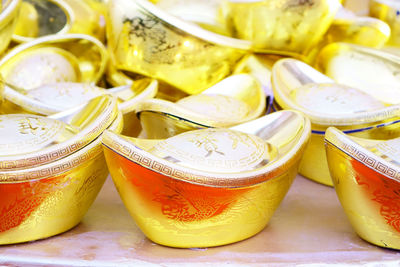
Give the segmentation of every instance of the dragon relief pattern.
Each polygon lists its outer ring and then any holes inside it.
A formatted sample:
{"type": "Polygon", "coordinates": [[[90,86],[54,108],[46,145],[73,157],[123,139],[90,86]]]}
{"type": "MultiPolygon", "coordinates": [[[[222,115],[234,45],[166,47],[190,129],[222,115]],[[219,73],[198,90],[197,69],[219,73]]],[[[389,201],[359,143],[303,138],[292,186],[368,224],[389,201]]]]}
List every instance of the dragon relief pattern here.
{"type": "Polygon", "coordinates": [[[379,204],[380,206],[380,215],[385,219],[386,223],[392,227],[400,233],[400,182],[389,178],[367,167],[355,160],[351,161],[353,167],[356,172],[356,178],[357,184],[364,187],[366,191],[370,196],[371,200],[379,204]]]}
{"type": "Polygon", "coordinates": [[[36,181],[31,181],[20,183],[0,184],[0,233],[11,229],[17,227],[27,219],[42,203],[47,197],[61,189],[64,185],[65,176],[61,176],[57,177],[52,177],[36,181]]]}

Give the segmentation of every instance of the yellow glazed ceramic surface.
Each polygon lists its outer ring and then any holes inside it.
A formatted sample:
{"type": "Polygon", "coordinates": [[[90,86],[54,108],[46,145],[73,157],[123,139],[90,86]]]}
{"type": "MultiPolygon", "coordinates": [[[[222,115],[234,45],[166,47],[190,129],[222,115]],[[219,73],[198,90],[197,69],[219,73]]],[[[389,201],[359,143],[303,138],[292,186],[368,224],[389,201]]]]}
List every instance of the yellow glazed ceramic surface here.
{"type": "Polygon", "coordinates": [[[389,44],[398,46],[400,43],[400,24],[399,17],[400,3],[395,0],[370,0],[369,15],[375,17],[384,21],[391,27],[392,34],[390,39],[389,44]]]}
{"type": "Polygon", "coordinates": [[[354,45],[343,43],[336,43],[328,46],[323,49],[318,56],[317,63],[318,68],[327,75],[339,83],[358,88],[378,99],[387,105],[396,104],[400,104],[400,79],[397,74],[400,69],[400,57],[380,50],[354,45]]]}
{"type": "Polygon", "coordinates": [[[108,43],[116,70],[121,71],[137,73],[159,79],[190,94],[200,93],[229,75],[238,61],[244,56],[251,46],[250,42],[227,37],[205,30],[194,24],[186,22],[165,12],[148,1],[140,0],[135,1],[125,0],[114,0],[109,3],[109,27],[107,31],[108,43]]]}
{"type": "Polygon", "coordinates": [[[0,3],[0,38],[1,42],[0,43],[0,54],[2,54],[7,48],[11,40],[12,36],[15,26],[18,15],[21,0],[2,0],[0,3]]]}
{"type": "Polygon", "coordinates": [[[400,135],[398,131],[393,131],[391,124],[397,122],[400,115],[400,105],[394,105],[388,106],[377,98],[367,94],[361,90],[336,83],[331,79],[303,62],[293,59],[282,59],[275,64],[272,71],[272,82],[275,100],[282,109],[294,109],[300,111],[311,119],[312,129],[311,141],[305,152],[299,171],[304,176],[318,182],[333,186],[329,173],[324,146],[324,136],[326,129],[330,126],[335,126],[349,134],[360,137],[386,139],[390,137],[395,137],[400,135]]]}
{"type": "Polygon", "coordinates": [[[104,151],[111,175],[124,203],[139,227],[153,242],[174,247],[210,247],[236,242],[254,235],[263,229],[285,195],[296,175],[299,161],[310,133],[310,125],[308,120],[299,114],[291,111],[284,111],[275,113],[230,129],[206,129],[186,132],[164,140],[139,139],[122,136],[107,130],[103,135],[104,151]]]}
{"type": "Polygon", "coordinates": [[[137,112],[144,130],[148,138],[166,138],[191,129],[207,127],[228,127],[254,119],[260,116],[265,110],[265,95],[259,82],[253,76],[246,74],[237,74],[229,77],[199,94],[186,97],[181,99],[175,103],[159,99],[152,99],[144,101],[138,105],[137,112]],[[180,123],[175,121],[177,120],[183,121],[180,123]]]}
{"type": "MultiPolygon", "coordinates": [[[[329,128],[326,133],[326,145],[329,167],[338,197],[354,229],[360,237],[369,242],[382,247],[400,249],[400,226],[399,222],[400,190],[400,167],[399,163],[400,139],[378,140],[351,137],[334,128],[329,128]]],[[[399,122],[393,128],[399,131],[399,122]]]]}
{"type": "Polygon", "coordinates": [[[228,29],[234,37],[251,41],[253,42],[254,49],[259,52],[273,53],[298,56],[307,54],[323,37],[333,20],[335,15],[339,8],[340,4],[338,0],[309,0],[305,1],[279,0],[254,0],[250,1],[242,0],[225,0],[221,8],[221,13],[228,29]]]}
{"type": "MultiPolygon", "coordinates": [[[[24,242],[48,237],[58,234],[67,230],[78,224],[94,200],[108,174],[106,165],[99,138],[92,135],[91,142],[79,147],[79,139],[74,146],[68,146],[64,144],[75,138],[79,129],[76,125],[85,125],[88,120],[98,123],[97,128],[102,128],[103,120],[99,118],[105,115],[103,110],[110,110],[102,105],[107,102],[116,109],[116,101],[108,97],[101,97],[93,100],[77,115],[71,118],[69,126],[58,120],[32,115],[17,114],[13,115],[0,115],[0,159],[0,245],[24,242]],[[93,105],[100,107],[100,113],[93,109],[93,105]],[[57,159],[53,156],[58,150],[57,159]],[[24,160],[18,161],[18,156],[24,160]],[[13,164],[10,159],[14,159],[13,164]]],[[[121,130],[121,117],[114,113],[112,117],[104,127],[117,132],[121,130]]],[[[67,119],[67,114],[60,114],[59,117],[67,119]]]]}
{"type": "Polygon", "coordinates": [[[4,57],[0,59],[0,73],[3,77],[5,82],[19,88],[27,90],[33,89],[45,84],[65,81],[72,82],[82,82],[97,83],[102,76],[104,72],[108,58],[107,52],[103,44],[99,41],[91,36],[80,34],[66,34],[64,35],[54,35],[37,38],[34,40],[17,46],[8,52],[4,57]]]}
{"type": "Polygon", "coordinates": [[[20,14],[17,21],[13,37],[13,40],[17,42],[26,42],[38,37],[54,34],[77,33],[92,35],[100,40],[104,40],[105,28],[105,22],[103,17],[85,1],[81,0],[22,0],[20,14]]]}

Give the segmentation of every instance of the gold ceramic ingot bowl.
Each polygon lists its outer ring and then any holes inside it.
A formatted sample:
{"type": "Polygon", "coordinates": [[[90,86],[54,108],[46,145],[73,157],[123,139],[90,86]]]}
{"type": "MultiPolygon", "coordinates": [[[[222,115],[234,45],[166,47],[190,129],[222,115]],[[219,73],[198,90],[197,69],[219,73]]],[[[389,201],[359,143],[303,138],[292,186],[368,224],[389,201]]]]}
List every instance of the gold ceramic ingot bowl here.
{"type": "Polygon", "coordinates": [[[127,0],[115,0],[109,2],[109,19],[107,33],[108,43],[115,65],[116,70],[137,73],[155,78],[165,82],[190,94],[200,93],[232,73],[237,62],[244,56],[251,46],[250,42],[231,38],[208,31],[194,24],[184,21],[165,12],[148,1],[142,0],[131,1],[127,0]]]}
{"type": "Polygon", "coordinates": [[[105,25],[104,18],[100,12],[93,8],[85,0],[22,0],[20,14],[16,23],[16,27],[14,31],[13,40],[17,42],[27,42],[39,37],[55,34],[78,33],[92,35],[100,40],[104,40],[105,30],[105,25]]]}
{"type": "Polygon", "coordinates": [[[340,4],[338,0],[291,1],[291,0],[258,0],[253,1],[237,0],[225,0],[221,7],[221,14],[232,36],[242,39],[252,41],[254,50],[258,52],[274,53],[295,56],[306,55],[320,41],[332,22],[340,4]]]}
{"type": "Polygon", "coordinates": [[[7,53],[4,57],[0,59],[0,75],[2,75],[6,83],[18,88],[29,90],[49,83],[64,82],[80,82],[97,83],[104,73],[108,58],[107,52],[103,44],[99,41],[91,36],[80,34],[67,34],[63,35],[54,35],[42,37],[29,42],[18,45],[7,53]]]}
{"type": "Polygon", "coordinates": [[[400,25],[399,16],[400,2],[393,0],[370,0],[369,3],[370,4],[369,9],[369,16],[375,17],[384,21],[390,26],[392,31],[390,41],[389,39],[389,44],[396,45],[396,46],[400,45],[400,25]]]}
{"type": "Polygon", "coordinates": [[[294,109],[301,112],[311,120],[312,126],[311,140],[304,154],[299,171],[304,176],[320,183],[333,186],[332,181],[329,173],[324,145],[324,136],[326,129],[330,126],[334,126],[353,136],[381,139],[386,139],[400,136],[400,131],[391,124],[397,124],[400,113],[400,105],[394,105],[388,106],[377,98],[358,89],[336,83],[331,79],[303,62],[293,59],[282,59],[275,64],[272,71],[272,83],[276,102],[282,109],[294,109]]]}
{"type": "Polygon", "coordinates": [[[265,112],[266,101],[265,100],[265,95],[261,86],[257,79],[248,74],[237,74],[227,78],[199,94],[186,97],[181,99],[175,103],[159,99],[151,99],[141,102],[136,109],[143,128],[146,133],[147,138],[167,138],[190,129],[192,130],[207,127],[228,127],[242,123],[256,118],[265,112]]]}
{"type": "Polygon", "coordinates": [[[319,53],[316,63],[319,69],[324,73],[339,83],[358,88],[368,94],[378,99],[387,105],[400,104],[400,79],[397,74],[400,70],[400,57],[380,50],[344,43],[336,43],[327,46],[319,53]]]}
{"type": "Polygon", "coordinates": [[[239,241],[255,235],[265,227],[276,208],[284,197],[296,175],[299,162],[310,133],[310,125],[308,120],[298,113],[289,111],[275,113],[229,129],[205,129],[186,132],[164,140],[141,139],[118,135],[110,131],[105,131],[103,135],[104,151],[111,175],[123,201],[137,224],[148,238],[159,244],[175,247],[211,247],[239,241]]]}
{"type": "MultiPolygon", "coordinates": [[[[329,167],[338,197],[353,227],[359,236],[365,240],[379,246],[389,248],[400,249],[400,223],[399,219],[400,209],[400,167],[399,163],[400,139],[398,138],[385,141],[351,137],[334,128],[329,128],[326,133],[326,149],[329,167]]],[[[399,128],[398,122],[394,127],[399,128]]]]}
{"type": "Polygon", "coordinates": [[[62,82],[44,85],[34,89],[23,91],[19,89],[14,89],[6,84],[4,92],[5,99],[11,103],[5,103],[4,106],[0,106],[0,113],[30,113],[48,115],[66,110],[80,105],[85,103],[91,99],[101,95],[108,94],[116,96],[118,100],[118,106],[120,111],[125,114],[135,111],[136,106],[143,100],[151,98],[155,96],[157,92],[158,81],[146,78],[141,80],[137,80],[134,84],[115,88],[107,89],[101,88],[89,83],[84,83],[62,82]]]}
{"type": "Polygon", "coordinates": [[[1,39],[0,46],[0,54],[2,54],[7,48],[11,40],[18,14],[21,0],[1,0],[0,3],[0,41],[1,39]]]}
{"type": "MultiPolygon", "coordinates": [[[[0,172],[0,244],[11,244],[35,240],[52,236],[68,230],[79,223],[97,195],[108,174],[106,164],[98,136],[92,139],[90,143],[78,150],[69,149],[64,155],[55,160],[46,152],[48,147],[61,147],[63,140],[70,138],[66,129],[55,134],[54,126],[62,123],[56,120],[40,116],[19,114],[0,116],[0,150],[1,158],[10,157],[16,157],[16,152],[22,157],[36,154],[36,161],[31,158],[28,166],[23,166],[16,162],[12,165],[20,167],[10,168],[12,164],[1,165],[0,172]]],[[[107,127],[117,132],[121,131],[121,116],[115,116],[107,127]]],[[[85,112],[80,114],[78,119],[85,117],[85,112]]],[[[73,124],[65,127],[76,128],[73,124]]],[[[67,148],[59,152],[60,156],[67,148]]]]}

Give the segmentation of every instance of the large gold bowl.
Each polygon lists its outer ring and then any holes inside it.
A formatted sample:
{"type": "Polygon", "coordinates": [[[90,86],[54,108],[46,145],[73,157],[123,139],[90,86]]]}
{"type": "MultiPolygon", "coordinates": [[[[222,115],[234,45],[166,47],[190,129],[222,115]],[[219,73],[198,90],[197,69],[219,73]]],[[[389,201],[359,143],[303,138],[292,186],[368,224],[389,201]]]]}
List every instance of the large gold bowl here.
{"type": "Polygon", "coordinates": [[[69,124],[63,123],[59,120],[33,115],[22,114],[6,115],[0,115],[0,215],[0,244],[9,244],[30,241],[48,237],[58,234],[67,230],[78,224],[94,200],[107,176],[108,172],[98,136],[100,132],[92,136],[90,142],[85,142],[82,137],[70,146],[64,145],[79,134],[79,126],[84,132],[85,127],[90,127],[92,121],[99,123],[97,115],[103,116],[105,109],[111,118],[104,127],[98,124],[97,128],[108,128],[117,132],[121,130],[122,117],[116,113],[116,100],[108,96],[104,96],[91,100],[88,105],[77,113],[67,114],[58,114],[54,117],[66,120],[69,124]],[[104,106],[114,106],[112,111],[104,106]],[[87,144],[80,146],[80,141],[87,144]],[[94,107],[99,107],[99,111],[94,107]]]}
{"type": "Polygon", "coordinates": [[[284,197],[297,173],[298,164],[310,134],[310,123],[304,116],[292,111],[284,111],[274,113],[229,129],[219,128],[190,131],[162,140],[133,138],[116,134],[111,131],[104,131],[103,138],[104,151],[111,175],[121,197],[129,212],[145,235],[154,242],[173,247],[211,247],[239,241],[254,235],[263,229],[284,197]]]}
{"type": "Polygon", "coordinates": [[[378,98],[368,94],[359,88],[355,88],[340,84],[303,62],[293,59],[282,59],[275,64],[272,71],[272,81],[274,96],[279,108],[297,110],[301,112],[311,120],[312,126],[311,140],[305,152],[300,167],[299,172],[306,177],[323,184],[332,186],[333,184],[329,173],[324,145],[324,136],[326,129],[330,126],[335,126],[350,135],[367,138],[386,139],[400,136],[399,130],[392,125],[398,125],[400,113],[400,104],[387,105],[378,98]]]}
{"type": "Polygon", "coordinates": [[[156,78],[190,94],[200,93],[232,73],[236,65],[251,47],[251,42],[227,37],[208,31],[196,25],[173,16],[145,0],[132,1],[128,0],[114,0],[109,2],[109,17],[107,33],[109,48],[116,71],[124,71],[128,73],[136,73],[156,78]]]}
{"type": "MultiPolygon", "coordinates": [[[[330,171],[338,197],[351,224],[359,236],[365,240],[378,246],[395,249],[400,249],[400,223],[399,219],[400,211],[400,166],[399,161],[400,139],[378,140],[352,137],[335,128],[329,128],[325,135],[327,157],[330,171]]],[[[399,123],[392,128],[400,128],[399,123]]]]}
{"type": "Polygon", "coordinates": [[[0,54],[2,54],[7,48],[11,40],[12,36],[15,26],[19,11],[20,4],[21,0],[2,0],[0,3],[0,41],[1,39],[0,46],[0,54]]]}
{"type": "Polygon", "coordinates": [[[280,0],[254,0],[250,1],[242,0],[224,0],[221,9],[221,13],[227,28],[231,35],[237,38],[251,41],[253,44],[253,49],[258,52],[274,53],[300,57],[308,54],[315,45],[321,40],[331,24],[340,5],[339,0],[324,0],[302,1],[280,0]]]}

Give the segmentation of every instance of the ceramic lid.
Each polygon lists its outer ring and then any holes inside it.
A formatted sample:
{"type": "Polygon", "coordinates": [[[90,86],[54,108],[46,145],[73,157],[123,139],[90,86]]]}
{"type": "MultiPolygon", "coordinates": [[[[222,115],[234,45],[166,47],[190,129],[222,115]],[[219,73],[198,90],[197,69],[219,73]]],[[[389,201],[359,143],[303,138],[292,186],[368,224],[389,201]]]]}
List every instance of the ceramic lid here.
{"type": "Polygon", "coordinates": [[[233,173],[252,170],[253,169],[266,164],[276,156],[277,150],[273,146],[257,136],[226,129],[203,129],[201,130],[186,132],[162,141],[156,144],[149,152],[159,157],[179,165],[189,168],[208,171],[226,173],[233,173]]]}

